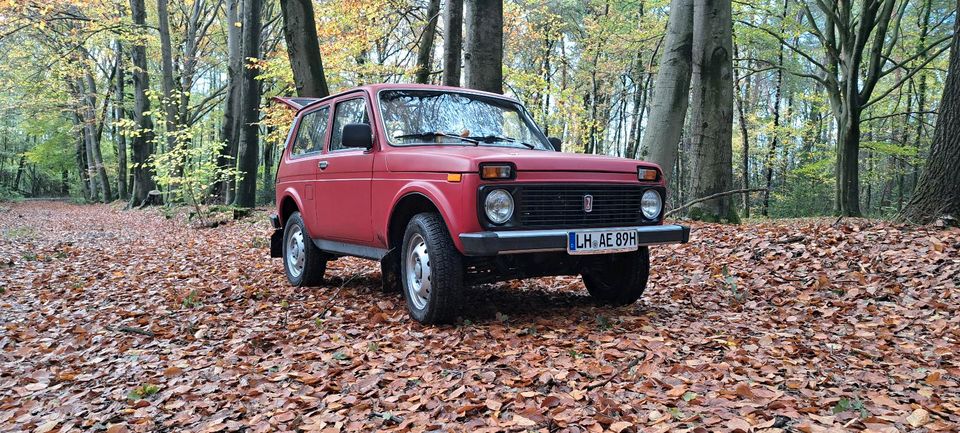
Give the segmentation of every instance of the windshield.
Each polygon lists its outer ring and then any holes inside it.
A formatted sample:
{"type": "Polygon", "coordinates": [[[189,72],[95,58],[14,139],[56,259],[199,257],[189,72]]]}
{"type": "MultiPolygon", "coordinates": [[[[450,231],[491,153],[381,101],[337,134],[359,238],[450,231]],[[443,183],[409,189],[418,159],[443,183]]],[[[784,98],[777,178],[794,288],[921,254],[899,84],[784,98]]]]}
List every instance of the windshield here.
{"type": "Polygon", "coordinates": [[[423,90],[394,90],[380,92],[380,108],[386,134],[391,144],[396,146],[429,144],[491,146],[551,150],[550,145],[518,104],[507,100],[463,93],[423,90]]]}

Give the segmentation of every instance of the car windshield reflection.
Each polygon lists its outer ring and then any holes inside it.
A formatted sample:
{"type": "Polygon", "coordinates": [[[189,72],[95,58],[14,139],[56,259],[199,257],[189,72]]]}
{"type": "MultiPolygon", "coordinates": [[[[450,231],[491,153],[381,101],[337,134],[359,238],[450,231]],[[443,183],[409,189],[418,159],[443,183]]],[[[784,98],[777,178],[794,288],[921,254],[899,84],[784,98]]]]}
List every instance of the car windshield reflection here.
{"type": "Polygon", "coordinates": [[[490,146],[552,150],[550,145],[518,104],[509,100],[465,93],[413,90],[392,90],[380,92],[380,108],[387,137],[393,146],[428,145],[490,146]]]}

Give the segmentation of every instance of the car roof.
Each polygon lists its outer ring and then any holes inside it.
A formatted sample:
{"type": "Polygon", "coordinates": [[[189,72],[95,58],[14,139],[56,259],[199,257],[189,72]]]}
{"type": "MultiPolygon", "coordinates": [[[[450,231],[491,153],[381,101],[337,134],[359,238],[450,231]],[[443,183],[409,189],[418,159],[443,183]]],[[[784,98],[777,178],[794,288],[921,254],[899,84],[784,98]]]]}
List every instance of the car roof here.
{"type": "Polygon", "coordinates": [[[383,90],[427,90],[453,92],[475,94],[504,99],[519,103],[517,99],[500,94],[461,87],[435,85],[403,83],[380,83],[378,84],[371,84],[350,88],[323,98],[293,97],[274,97],[273,99],[286,105],[298,111],[317,103],[335,98],[341,95],[362,90],[374,95],[383,90]]]}

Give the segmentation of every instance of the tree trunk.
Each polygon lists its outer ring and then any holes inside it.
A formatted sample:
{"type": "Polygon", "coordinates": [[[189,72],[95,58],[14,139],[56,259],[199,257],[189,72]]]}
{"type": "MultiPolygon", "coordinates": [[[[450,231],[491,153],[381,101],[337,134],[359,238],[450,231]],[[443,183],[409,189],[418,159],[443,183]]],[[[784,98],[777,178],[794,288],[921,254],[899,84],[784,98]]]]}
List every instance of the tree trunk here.
{"type": "Polygon", "coordinates": [[[444,37],[443,84],[447,86],[460,86],[462,43],[463,11],[463,0],[447,0],[444,10],[444,37]]]}
{"type": "MultiPolygon", "coordinates": [[[[691,176],[691,189],[693,199],[731,190],[732,185],[732,127],[733,113],[732,46],[732,14],[730,0],[695,0],[693,51],[691,133],[693,155],[691,171],[697,175],[691,176]]],[[[733,198],[728,195],[700,203],[692,207],[690,215],[696,219],[737,222],[738,217],[732,204],[733,198]]]]}
{"type": "Polygon", "coordinates": [[[650,112],[642,144],[640,157],[659,164],[668,183],[672,178],[674,167],[677,161],[679,144],[689,101],[692,63],[693,31],[693,0],[672,0],[662,60],[654,85],[650,112]]]}
{"type": "Polygon", "coordinates": [[[99,191],[102,191],[102,198],[104,203],[111,201],[112,197],[110,183],[103,162],[100,139],[100,132],[97,127],[96,100],[97,91],[95,79],[91,73],[86,72],[84,76],[85,86],[80,87],[85,89],[84,97],[85,103],[81,105],[84,107],[84,122],[87,133],[88,153],[88,163],[91,169],[91,177],[96,176],[99,191]]]}
{"type": "MultiPolygon", "coordinates": [[[[226,144],[220,151],[217,162],[218,166],[225,169],[236,167],[239,136],[239,123],[238,108],[240,99],[242,70],[243,66],[241,48],[241,29],[234,25],[229,25],[227,33],[227,50],[228,54],[227,69],[227,85],[220,136],[220,140],[226,144]]],[[[217,192],[223,203],[233,203],[235,187],[235,179],[231,177],[218,185],[217,192]]],[[[226,0],[226,15],[229,22],[234,23],[239,21],[239,12],[240,0],[226,0]]]]}
{"type": "MultiPolygon", "coordinates": [[[[88,185],[89,180],[85,152],[85,145],[86,141],[82,133],[76,140],[75,149],[75,159],[78,171],[78,179],[80,180],[82,196],[88,201],[92,201],[91,192],[88,185]]],[[[73,117],[74,124],[80,127],[81,123],[79,116],[75,111],[73,117]]]]}
{"type": "Polygon", "coordinates": [[[838,211],[839,215],[856,217],[861,216],[859,192],[859,150],[861,133],[860,129],[861,109],[857,100],[845,101],[843,117],[838,127],[838,137],[837,156],[838,160],[837,171],[837,199],[838,211]]]}
{"type": "Polygon", "coordinates": [[[99,201],[100,191],[95,173],[95,161],[92,154],[91,133],[90,131],[91,127],[87,114],[87,103],[86,90],[82,79],[75,80],[75,88],[77,92],[80,103],[76,110],[75,121],[79,128],[83,148],[84,164],[81,168],[84,170],[89,194],[88,199],[92,202],[99,201]]]}
{"type": "MultiPolygon", "coordinates": [[[[765,185],[766,189],[763,193],[763,199],[761,213],[764,217],[769,216],[769,205],[771,188],[774,168],[774,162],[777,148],[779,144],[781,117],[781,102],[783,91],[783,79],[784,45],[780,44],[778,48],[778,59],[776,73],[775,91],[773,104],[773,135],[765,162],[765,185]]],[[[781,17],[780,33],[784,35],[790,0],[784,0],[783,9],[781,17]]]]}
{"type": "MultiPolygon", "coordinates": [[[[126,76],[122,59],[123,53],[121,41],[116,41],[116,56],[117,56],[115,77],[116,81],[115,85],[114,104],[114,119],[118,121],[126,118],[126,111],[124,106],[125,100],[125,82],[126,76]]],[[[118,177],[117,182],[118,199],[124,200],[128,199],[127,182],[127,159],[126,136],[118,131],[114,127],[117,144],[118,177]]]]}
{"type": "MultiPolygon", "coordinates": [[[[240,122],[241,126],[238,159],[239,179],[237,189],[235,205],[246,208],[253,208],[256,204],[257,171],[258,167],[259,115],[260,90],[257,78],[258,73],[257,69],[244,67],[240,106],[240,122]]],[[[248,59],[259,59],[259,52],[261,25],[261,0],[245,0],[243,6],[243,23],[242,36],[243,58],[248,59]]]]}
{"type": "Polygon", "coordinates": [[[415,82],[425,84],[429,84],[432,62],[432,55],[440,5],[440,0],[430,0],[428,5],[427,14],[427,21],[421,33],[416,62],[416,67],[415,82]]]}
{"type": "MultiPolygon", "coordinates": [[[[749,127],[745,112],[745,104],[750,101],[751,79],[748,77],[743,85],[743,92],[742,95],[739,88],[735,89],[735,95],[739,125],[743,148],[741,165],[742,169],[743,185],[743,189],[750,189],[750,178],[749,155],[750,146],[749,135],[749,127]]],[[[749,194],[743,194],[742,202],[744,217],[749,219],[750,215],[750,199],[749,194]]],[[[734,78],[735,82],[739,82],[736,69],[734,69],[734,78]]]]}
{"type": "Polygon", "coordinates": [[[284,37],[287,45],[287,51],[293,74],[298,97],[326,97],[329,93],[325,78],[318,38],[312,0],[281,0],[280,5],[284,23],[283,28],[284,37]]]}
{"type": "Polygon", "coordinates": [[[20,155],[18,166],[13,185],[13,191],[18,192],[19,190],[25,163],[26,159],[26,154],[24,153],[20,155]]]}
{"type": "MultiPolygon", "coordinates": [[[[150,192],[155,189],[152,169],[148,160],[153,151],[154,130],[151,118],[144,114],[150,110],[150,103],[146,93],[149,89],[149,80],[145,46],[141,42],[137,42],[131,49],[131,57],[134,70],[132,75],[134,87],[134,120],[138,128],[138,133],[133,139],[131,145],[132,149],[133,185],[131,196],[131,205],[138,205],[146,202],[150,192]]],[[[146,13],[143,0],[130,0],[131,10],[134,24],[142,30],[146,28],[146,13]]]]}
{"type": "Polygon", "coordinates": [[[174,89],[175,85],[173,67],[171,39],[170,39],[169,16],[167,4],[169,0],[157,0],[159,32],[161,44],[161,69],[163,97],[161,101],[161,105],[165,113],[167,152],[175,149],[177,145],[177,138],[176,134],[178,129],[177,106],[174,102],[174,89]]]}
{"type": "Polygon", "coordinates": [[[960,170],[956,169],[960,166],[960,21],[956,21],[952,45],[948,73],[939,110],[939,115],[927,164],[919,180],[917,187],[910,200],[899,215],[899,220],[920,224],[929,223],[942,216],[948,215],[955,219],[960,217],[960,170]]]}
{"type": "MultiPolygon", "coordinates": [[[[273,191],[275,182],[274,181],[274,175],[275,173],[273,167],[275,145],[265,140],[264,144],[262,147],[262,158],[263,174],[261,178],[261,190],[265,198],[266,197],[274,197],[273,191]]],[[[271,129],[268,128],[267,135],[271,134],[271,129]]]]}
{"type": "Polygon", "coordinates": [[[503,0],[468,0],[465,16],[467,40],[464,58],[466,87],[474,89],[496,93],[502,93],[503,25],[503,0]]]}

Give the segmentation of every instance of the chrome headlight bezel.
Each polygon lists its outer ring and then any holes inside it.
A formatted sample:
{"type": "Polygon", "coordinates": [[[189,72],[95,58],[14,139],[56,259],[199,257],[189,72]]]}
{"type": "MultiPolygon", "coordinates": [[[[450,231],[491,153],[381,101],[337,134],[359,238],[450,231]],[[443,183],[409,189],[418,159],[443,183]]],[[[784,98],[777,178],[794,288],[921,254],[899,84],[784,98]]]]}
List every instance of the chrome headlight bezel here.
{"type": "Polygon", "coordinates": [[[493,224],[498,225],[502,225],[510,221],[513,216],[515,209],[515,201],[512,194],[505,189],[495,189],[486,194],[484,201],[484,213],[487,219],[493,224]]]}
{"type": "Polygon", "coordinates": [[[648,189],[642,194],[641,201],[640,210],[645,219],[652,220],[657,220],[662,212],[663,206],[663,201],[659,192],[654,189],[648,189]]]}

